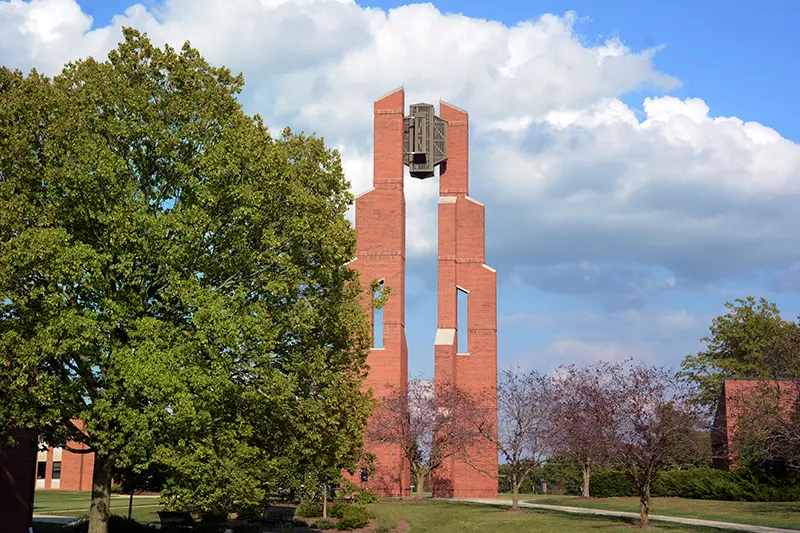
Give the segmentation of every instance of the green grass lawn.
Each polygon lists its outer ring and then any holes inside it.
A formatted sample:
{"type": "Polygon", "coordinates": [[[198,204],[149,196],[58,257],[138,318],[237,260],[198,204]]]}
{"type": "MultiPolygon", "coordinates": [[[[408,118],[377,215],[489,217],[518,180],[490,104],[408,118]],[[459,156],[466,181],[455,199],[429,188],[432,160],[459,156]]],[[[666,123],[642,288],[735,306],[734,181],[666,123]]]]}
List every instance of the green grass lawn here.
{"type": "MultiPolygon", "coordinates": [[[[516,514],[497,507],[490,506],[429,501],[423,502],[388,500],[382,503],[371,505],[378,517],[390,521],[405,520],[411,524],[413,533],[462,531],[467,532],[510,532],[534,530],[552,532],[583,532],[621,529],[633,524],[632,520],[573,515],[548,511],[531,510],[516,514]]],[[[778,527],[800,529],[800,503],[782,502],[765,503],[692,500],[676,498],[654,498],[652,513],[778,527]]],[[[35,513],[60,516],[80,516],[88,513],[90,492],[38,491],[34,503],[35,513]]],[[[584,500],[568,496],[548,496],[525,494],[520,500],[548,504],[637,512],[638,504],[637,498],[616,498],[584,500]]],[[[157,498],[136,497],[134,501],[133,518],[141,522],[159,522],[156,513],[160,508],[157,498]]],[[[658,526],[671,533],[688,532],[710,532],[714,530],[659,522],[658,526]]],[[[113,495],[111,502],[112,513],[127,516],[128,497],[113,495]]],[[[49,533],[49,526],[34,527],[34,532],[49,533]]]]}
{"type": "MultiPolygon", "coordinates": [[[[36,491],[34,501],[34,513],[39,514],[57,516],[72,516],[77,517],[87,514],[90,504],[90,491],[36,491]]],[[[132,517],[141,522],[158,522],[158,517],[156,513],[161,507],[158,503],[158,498],[150,497],[135,497],[133,503],[133,510],[132,517]]],[[[127,495],[111,495],[111,510],[113,514],[127,516],[129,500],[127,495]]]]}
{"type": "MultiPolygon", "coordinates": [[[[369,505],[382,523],[393,524],[400,520],[408,521],[412,527],[412,533],[450,533],[454,532],[477,533],[515,533],[523,531],[538,531],[550,533],[597,533],[629,530],[633,521],[602,517],[582,516],[546,511],[524,511],[514,513],[491,506],[475,504],[436,502],[429,501],[420,503],[408,501],[402,502],[387,502],[369,505]]],[[[678,525],[667,525],[659,524],[659,530],[668,533],[720,533],[716,530],[678,525]]],[[[65,527],[45,524],[34,524],[34,533],[64,533],[65,527]]]]}
{"type": "MultiPolygon", "coordinates": [[[[800,502],[739,502],[674,498],[652,498],[651,513],[655,514],[742,523],[800,530],[800,502]]],[[[638,512],[639,503],[636,497],[583,499],[570,496],[527,495],[520,500],[534,503],[602,509],[634,512],[638,512]]]]}
{"type": "MultiPolygon", "coordinates": [[[[411,524],[413,533],[448,533],[452,532],[499,533],[529,531],[538,531],[550,533],[596,533],[604,531],[617,531],[630,528],[633,522],[628,520],[589,516],[583,516],[547,511],[524,511],[515,513],[492,506],[476,504],[437,502],[414,503],[406,500],[406,502],[388,502],[369,505],[378,517],[390,521],[405,520],[411,524]]],[[[714,533],[713,529],[658,523],[659,530],[671,533],[714,533]]]]}

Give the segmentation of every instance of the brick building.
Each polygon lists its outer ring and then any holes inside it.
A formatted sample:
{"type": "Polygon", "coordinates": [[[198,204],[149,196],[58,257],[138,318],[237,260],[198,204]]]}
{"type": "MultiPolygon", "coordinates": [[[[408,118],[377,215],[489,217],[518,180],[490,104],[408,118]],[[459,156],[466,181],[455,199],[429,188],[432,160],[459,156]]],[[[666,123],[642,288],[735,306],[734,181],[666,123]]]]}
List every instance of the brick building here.
{"type": "Polygon", "coordinates": [[[769,398],[778,402],[778,410],[789,418],[797,409],[798,401],[800,397],[800,380],[792,379],[726,379],[723,383],[711,433],[712,451],[712,459],[714,468],[725,469],[735,468],[737,462],[736,441],[737,423],[740,417],[747,416],[749,412],[758,403],[752,403],[765,392],[770,392],[769,398]]]}
{"type": "Polygon", "coordinates": [[[36,440],[34,436],[18,430],[14,435],[18,445],[11,447],[0,447],[0,530],[4,533],[28,533],[33,511],[34,473],[36,454],[36,440]]]}
{"type": "MultiPolygon", "coordinates": [[[[426,104],[414,104],[411,116],[405,117],[405,91],[401,87],[374,101],[374,166],[373,187],[356,198],[357,253],[350,266],[359,271],[365,290],[374,279],[392,290],[385,308],[376,312],[366,298],[364,304],[373,328],[373,347],[367,361],[371,369],[365,385],[372,388],[379,399],[393,387],[408,388],[408,355],[405,333],[405,255],[406,251],[405,166],[409,166],[412,176],[425,179],[434,176],[433,167],[439,166],[440,187],[438,221],[438,326],[434,342],[435,384],[450,382],[472,393],[482,393],[496,386],[497,375],[496,304],[496,272],[485,263],[484,205],[469,196],[468,155],[468,113],[450,104],[440,101],[440,117],[435,116],[433,106],[426,104]],[[458,295],[467,300],[466,330],[459,336],[458,295]],[[459,337],[465,340],[466,347],[457,345],[459,337]]],[[[454,459],[447,462],[433,481],[435,495],[442,497],[493,497],[497,495],[497,481],[476,469],[497,472],[497,450],[486,441],[468,451],[475,468],[454,459]]],[[[376,457],[376,473],[364,483],[382,495],[408,495],[410,483],[409,466],[396,446],[381,446],[370,450],[376,457]]],[[[486,399],[487,411],[497,413],[496,400],[486,399]]]]}
{"type": "MultiPolygon", "coordinates": [[[[67,490],[72,491],[91,490],[91,484],[94,461],[93,453],[74,453],[60,447],[55,448],[42,444],[36,456],[36,477],[35,486],[36,490],[67,490]]],[[[68,447],[75,450],[82,450],[87,448],[84,444],[69,441],[68,447]]]]}
{"type": "MultiPolygon", "coordinates": [[[[53,448],[39,442],[33,435],[23,432],[16,432],[17,445],[10,447],[0,447],[0,533],[27,533],[32,515],[35,490],[91,490],[93,462],[93,453],[73,453],[59,447],[53,448]]],[[[67,445],[74,450],[86,449],[86,445],[71,442],[67,445]]]]}

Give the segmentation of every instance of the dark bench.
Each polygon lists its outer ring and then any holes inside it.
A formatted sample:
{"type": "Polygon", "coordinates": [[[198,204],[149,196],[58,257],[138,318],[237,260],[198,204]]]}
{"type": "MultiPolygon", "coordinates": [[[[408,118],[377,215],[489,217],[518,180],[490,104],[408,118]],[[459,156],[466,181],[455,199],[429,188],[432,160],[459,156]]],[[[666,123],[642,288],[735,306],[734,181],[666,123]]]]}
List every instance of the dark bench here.
{"type": "Polygon", "coordinates": [[[172,525],[194,527],[194,521],[190,513],[183,511],[157,511],[161,524],[162,525],[172,525]]]}
{"type": "Polygon", "coordinates": [[[293,519],[295,511],[295,506],[277,505],[275,506],[269,506],[265,508],[262,518],[260,522],[266,525],[279,525],[291,523],[293,519]]]}

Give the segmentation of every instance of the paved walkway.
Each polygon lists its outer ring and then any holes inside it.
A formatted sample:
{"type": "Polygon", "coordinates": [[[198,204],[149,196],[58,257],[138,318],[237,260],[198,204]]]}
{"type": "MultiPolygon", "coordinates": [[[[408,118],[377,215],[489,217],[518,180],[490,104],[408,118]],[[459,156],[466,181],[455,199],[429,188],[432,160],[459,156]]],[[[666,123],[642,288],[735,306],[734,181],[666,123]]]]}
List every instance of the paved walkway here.
{"type": "MultiPolygon", "coordinates": [[[[800,530],[778,528],[747,524],[732,523],[708,520],[650,514],[650,520],[677,523],[689,525],[755,533],[800,533],[800,530]]],[[[580,514],[639,519],[639,513],[563,506],[520,502],[520,507],[538,509],[549,510],[580,514]]],[[[485,504],[499,506],[511,506],[511,501],[504,499],[450,499],[445,501],[456,501],[485,504]]]]}
{"type": "Polygon", "coordinates": [[[68,517],[51,515],[39,514],[33,514],[33,522],[55,523],[62,524],[67,524],[72,522],[77,519],[74,517],[68,517]]]}

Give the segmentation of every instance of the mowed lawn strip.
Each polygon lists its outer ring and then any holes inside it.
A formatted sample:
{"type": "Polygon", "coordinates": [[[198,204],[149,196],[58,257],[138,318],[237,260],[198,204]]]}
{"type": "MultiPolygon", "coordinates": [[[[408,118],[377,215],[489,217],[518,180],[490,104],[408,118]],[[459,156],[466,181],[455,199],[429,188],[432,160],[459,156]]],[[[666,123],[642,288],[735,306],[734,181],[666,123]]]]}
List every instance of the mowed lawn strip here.
{"type": "MultiPolygon", "coordinates": [[[[58,516],[82,516],[88,514],[91,497],[90,491],[36,491],[34,499],[34,514],[58,516]]],[[[133,502],[133,510],[132,517],[141,522],[158,522],[158,517],[156,512],[161,509],[157,497],[139,497],[135,496],[133,502]]],[[[127,516],[128,512],[129,499],[128,495],[112,495],[111,502],[111,510],[112,514],[127,516]]]]}
{"type": "MultiPolygon", "coordinates": [[[[405,520],[411,524],[413,533],[448,533],[452,532],[499,533],[516,533],[522,531],[540,531],[550,533],[594,533],[605,529],[614,530],[622,528],[627,529],[633,524],[632,520],[603,517],[576,515],[548,511],[528,510],[513,512],[488,505],[461,503],[404,501],[404,502],[384,502],[368,506],[379,516],[391,521],[405,520]]],[[[671,533],[719,533],[719,530],[674,524],[658,523],[659,530],[671,533]]]]}
{"type": "MultiPolygon", "coordinates": [[[[652,499],[651,514],[711,520],[800,530],[800,502],[740,502],[657,497],[652,499]]],[[[532,503],[630,512],[639,512],[639,502],[637,497],[599,498],[585,499],[567,496],[526,495],[521,501],[528,501],[532,503]]]]}

